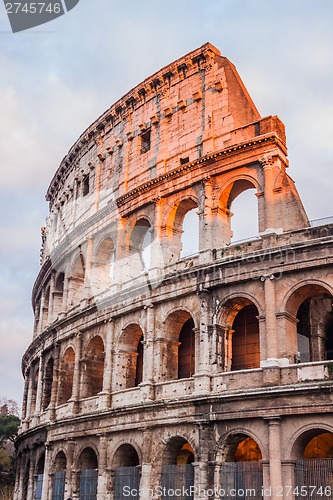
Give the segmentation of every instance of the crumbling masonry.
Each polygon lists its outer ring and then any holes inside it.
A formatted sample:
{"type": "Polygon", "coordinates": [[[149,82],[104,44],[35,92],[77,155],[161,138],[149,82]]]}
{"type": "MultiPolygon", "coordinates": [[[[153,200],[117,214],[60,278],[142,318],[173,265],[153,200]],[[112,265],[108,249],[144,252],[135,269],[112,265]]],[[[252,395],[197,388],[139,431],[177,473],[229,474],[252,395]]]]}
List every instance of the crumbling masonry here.
{"type": "Polygon", "coordinates": [[[331,498],[333,442],[332,399],[333,354],[332,273],[333,224],[310,224],[292,179],[287,174],[288,163],[284,125],[276,115],[261,118],[233,64],[208,43],[155,73],[113,105],[82,134],[61,163],[46,194],[51,210],[43,234],[41,268],[33,289],[34,337],[22,360],[25,383],[23,417],[17,444],[18,466],[15,500],[111,499],[136,498],[134,490],[126,497],[126,487],[143,490],[141,498],[158,498],[161,487],[176,488],[195,486],[194,498],[219,498],[217,493],[206,491],[214,487],[224,490],[223,498],[249,498],[239,490],[255,489],[255,498],[297,498],[303,488],[314,485],[319,498],[331,498]],[[258,238],[237,244],[232,243],[232,203],[242,192],[253,188],[258,202],[258,238]],[[198,223],[198,252],[188,257],[182,253],[187,235],[183,228],[184,219],[194,210],[198,223]],[[326,496],[320,496],[319,488],[325,488],[326,496]]]}

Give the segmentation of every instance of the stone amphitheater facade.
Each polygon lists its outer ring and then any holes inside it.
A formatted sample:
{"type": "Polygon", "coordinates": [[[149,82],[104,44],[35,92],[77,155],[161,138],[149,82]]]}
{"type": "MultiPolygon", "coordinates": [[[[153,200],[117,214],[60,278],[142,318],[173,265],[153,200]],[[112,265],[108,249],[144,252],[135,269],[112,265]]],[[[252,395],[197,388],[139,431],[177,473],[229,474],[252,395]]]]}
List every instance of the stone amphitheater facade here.
{"type": "Polygon", "coordinates": [[[314,483],[319,498],[331,498],[333,442],[332,399],[333,356],[332,271],[333,223],[311,225],[289,173],[284,125],[277,116],[261,117],[232,63],[209,42],[154,74],[117,101],[81,135],[62,161],[47,191],[50,213],[42,235],[41,267],[32,295],[35,322],[33,339],[21,362],[25,383],[22,421],[17,442],[16,500],[119,499],[140,498],[298,498],[304,490],[311,499],[309,488],[314,483]],[[232,203],[246,189],[255,189],[258,205],[258,237],[238,244],[232,243],[232,203]],[[184,257],[185,236],[191,239],[198,230],[197,254],[184,257]],[[197,222],[189,235],[182,228],[188,213],[194,211],[197,222]],[[326,488],[322,497],[318,489],[326,488]],[[244,492],[251,488],[255,495],[244,492]]]}

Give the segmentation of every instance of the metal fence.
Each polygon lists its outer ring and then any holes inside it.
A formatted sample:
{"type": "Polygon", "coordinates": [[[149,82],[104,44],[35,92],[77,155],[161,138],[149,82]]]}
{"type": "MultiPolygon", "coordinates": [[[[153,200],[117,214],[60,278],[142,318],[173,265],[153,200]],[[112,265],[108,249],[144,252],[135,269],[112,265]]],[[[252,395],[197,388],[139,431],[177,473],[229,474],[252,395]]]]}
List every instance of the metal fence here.
{"type": "Polygon", "coordinates": [[[259,500],[263,499],[263,479],[262,464],[259,460],[258,462],[226,462],[222,464],[220,475],[220,490],[224,500],[259,500]]]}
{"type": "Polygon", "coordinates": [[[333,458],[327,458],[325,459],[305,459],[296,461],[295,470],[295,498],[301,498],[307,500],[314,500],[333,499],[333,458]]]}
{"type": "Polygon", "coordinates": [[[81,470],[80,477],[80,491],[79,500],[96,500],[97,496],[97,492],[98,470],[96,469],[87,469],[85,470],[81,470]]]}
{"type": "Polygon", "coordinates": [[[64,500],[65,484],[65,471],[59,471],[54,473],[53,477],[52,492],[52,500],[64,500]]]}
{"type": "Polygon", "coordinates": [[[129,467],[119,467],[115,469],[114,492],[114,500],[121,500],[125,499],[130,500],[139,500],[139,489],[140,479],[138,467],[134,466],[129,467]],[[134,493],[137,492],[137,494],[134,493]]]}
{"type": "Polygon", "coordinates": [[[162,465],[162,472],[161,480],[162,486],[162,498],[169,500],[177,499],[178,500],[188,500],[193,499],[193,489],[191,489],[194,485],[194,467],[190,464],[185,464],[179,465],[174,464],[170,465],[162,465]]]}
{"type": "Polygon", "coordinates": [[[43,478],[43,474],[38,474],[36,478],[36,483],[35,496],[35,500],[41,500],[42,496],[43,478]]]}

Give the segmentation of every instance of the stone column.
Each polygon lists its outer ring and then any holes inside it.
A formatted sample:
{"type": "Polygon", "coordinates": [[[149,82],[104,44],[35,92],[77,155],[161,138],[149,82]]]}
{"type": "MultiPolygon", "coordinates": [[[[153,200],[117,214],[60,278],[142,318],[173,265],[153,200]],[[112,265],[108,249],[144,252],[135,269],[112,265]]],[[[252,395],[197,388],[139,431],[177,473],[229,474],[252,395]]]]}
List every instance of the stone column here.
{"type": "Polygon", "coordinates": [[[103,387],[102,391],[99,396],[99,407],[105,409],[111,407],[111,396],[113,365],[112,367],[113,357],[113,351],[114,337],[115,325],[114,321],[110,318],[107,328],[106,336],[105,355],[105,359],[103,381],[103,387]]]}
{"type": "Polygon", "coordinates": [[[279,352],[278,349],[277,325],[276,318],[276,307],[275,284],[275,279],[274,275],[268,275],[261,278],[264,283],[265,303],[265,326],[266,334],[267,356],[267,364],[272,365],[278,365],[279,352]]]}
{"type": "Polygon", "coordinates": [[[151,480],[152,464],[148,463],[143,463],[141,469],[140,491],[142,492],[140,495],[140,500],[151,500],[152,496],[150,495],[151,487],[151,480]]]}
{"type": "Polygon", "coordinates": [[[42,289],[40,304],[39,317],[37,335],[41,334],[41,333],[43,330],[43,316],[44,312],[45,294],[45,288],[42,289]]]}
{"type": "Polygon", "coordinates": [[[72,481],[73,477],[73,471],[75,468],[74,459],[75,443],[74,441],[70,441],[68,442],[67,453],[66,476],[65,481],[65,492],[64,499],[71,498],[73,490],[73,485],[72,481]]]}
{"type": "Polygon", "coordinates": [[[50,465],[50,447],[49,443],[45,443],[45,459],[43,475],[43,480],[42,491],[41,500],[48,500],[51,498],[52,488],[51,482],[50,465]]]}
{"type": "Polygon", "coordinates": [[[152,303],[146,309],[146,333],[144,337],[144,344],[143,377],[141,385],[140,383],[143,394],[143,398],[146,400],[152,400],[155,398],[154,389],[154,344],[155,322],[155,309],[152,303]]]}
{"type": "Polygon", "coordinates": [[[69,292],[70,278],[65,275],[64,281],[63,294],[62,304],[61,311],[62,312],[64,313],[67,309],[67,307],[69,303],[69,292]]]}
{"type": "Polygon", "coordinates": [[[272,500],[277,500],[282,497],[277,495],[279,494],[278,488],[282,486],[281,452],[281,441],[280,418],[279,417],[268,420],[269,432],[269,450],[270,472],[270,485],[272,489],[272,500]]]}
{"type": "Polygon", "coordinates": [[[81,368],[82,348],[82,344],[83,336],[81,332],[78,332],[76,340],[75,359],[74,370],[73,385],[72,396],[69,401],[73,402],[73,414],[79,413],[80,389],[81,368]]]}
{"type": "Polygon", "coordinates": [[[39,363],[39,369],[38,373],[37,390],[36,396],[35,415],[39,415],[41,411],[42,401],[43,387],[44,373],[44,364],[43,353],[40,354],[39,363]]]}
{"type": "Polygon", "coordinates": [[[106,500],[107,486],[107,448],[108,444],[106,435],[100,436],[99,449],[98,477],[97,494],[97,500],[106,500]]]}
{"type": "Polygon", "coordinates": [[[160,198],[156,198],[152,201],[155,203],[155,218],[153,238],[151,248],[151,268],[149,273],[152,278],[158,278],[165,265],[163,253],[162,248],[162,229],[163,221],[162,223],[163,214],[164,200],[160,198]]]}
{"type": "Polygon", "coordinates": [[[26,419],[27,415],[28,400],[29,386],[29,376],[26,372],[25,374],[24,383],[24,391],[22,407],[22,424],[25,419],[26,419]]]}
{"type": "Polygon", "coordinates": [[[281,217],[277,212],[276,195],[274,191],[275,185],[275,180],[280,170],[279,160],[275,159],[270,155],[267,155],[259,160],[264,174],[264,196],[265,218],[264,230],[260,229],[263,233],[277,232],[281,234],[283,230],[281,217]]]}
{"type": "Polygon", "coordinates": [[[52,323],[54,315],[53,316],[54,308],[54,302],[55,282],[55,273],[56,272],[52,271],[50,282],[49,302],[48,307],[48,320],[47,318],[48,325],[52,323]]]}
{"type": "Polygon", "coordinates": [[[287,500],[292,500],[294,497],[292,493],[293,490],[295,486],[295,461],[291,460],[287,460],[289,461],[282,461],[282,484],[285,488],[284,493],[284,498],[287,500]],[[290,492],[288,487],[292,487],[290,492]]]}
{"type": "Polygon", "coordinates": [[[92,260],[92,254],[93,238],[91,234],[87,238],[87,248],[85,264],[84,286],[84,293],[82,298],[87,299],[91,297],[91,287],[90,282],[91,278],[92,260]]]}
{"type": "Polygon", "coordinates": [[[60,346],[57,342],[54,347],[54,359],[53,376],[51,392],[51,399],[49,407],[50,411],[50,420],[55,420],[56,414],[55,416],[55,411],[57,404],[58,399],[59,379],[61,361],[60,356],[60,346]]]}

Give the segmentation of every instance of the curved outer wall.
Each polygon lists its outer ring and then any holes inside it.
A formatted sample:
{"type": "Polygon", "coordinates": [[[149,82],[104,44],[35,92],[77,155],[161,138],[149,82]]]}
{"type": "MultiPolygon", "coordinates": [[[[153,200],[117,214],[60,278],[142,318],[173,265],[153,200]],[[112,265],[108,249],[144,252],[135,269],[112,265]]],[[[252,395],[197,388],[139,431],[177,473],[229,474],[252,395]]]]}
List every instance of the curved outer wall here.
{"type": "Polygon", "coordinates": [[[47,192],[51,212],[42,233],[41,269],[33,289],[35,323],[33,340],[23,357],[22,367],[25,383],[22,424],[17,442],[18,466],[15,500],[51,499],[58,475],[65,489],[58,498],[84,498],[83,471],[97,469],[96,499],[120,498],[116,487],[118,467],[137,467],[141,487],[157,488],[168,464],[194,463],[194,485],[204,488],[220,483],[219,471],[225,462],[236,462],[245,438],[255,441],[260,452],[264,485],[295,485],[295,461],[303,457],[304,448],[312,436],[332,433],[330,346],[332,298],[332,225],[311,228],[294,184],[287,173],[288,163],[284,126],[277,116],[261,118],[233,64],[208,43],[154,74],[116,103],[83,133],[60,164],[47,192]],[[254,189],[257,197],[259,238],[236,245],[231,244],[232,202],[246,189],[254,189]],[[198,253],[183,258],[183,224],[186,213],[195,209],[198,220],[198,253]],[[308,359],[300,352],[299,322],[305,303],[311,322],[308,359]]]}

